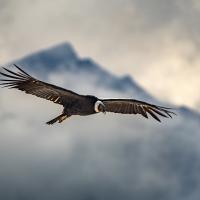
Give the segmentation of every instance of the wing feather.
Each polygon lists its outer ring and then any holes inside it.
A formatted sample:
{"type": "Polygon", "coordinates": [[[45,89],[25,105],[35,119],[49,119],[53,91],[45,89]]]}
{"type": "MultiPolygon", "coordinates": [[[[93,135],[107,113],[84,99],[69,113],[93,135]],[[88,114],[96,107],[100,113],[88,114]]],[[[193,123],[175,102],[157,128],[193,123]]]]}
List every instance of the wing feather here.
{"type": "Polygon", "coordinates": [[[18,70],[18,72],[14,72],[6,68],[3,68],[5,72],[0,72],[2,76],[8,78],[6,79],[0,79],[0,83],[3,87],[14,88],[25,92],[25,93],[34,95],[38,97],[46,99],[54,102],[55,103],[63,105],[68,102],[72,101],[82,97],[78,94],[74,92],[51,84],[40,81],[31,76],[23,70],[16,65],[15,66],[18,70]]]}
{"type": "Polygon", "coordinates": [[[172,114],[177,115],[169,109],[171,109],[172,108],[163,107],[152,104],[145,102],[132,99],[105,99],[101,101],[104,103],[107,112],[112,112],[126,114],[141,114],[143,117],[148,118],[148,114],[154,118],[156,120],[160,122],[159,116],[165,117],[166,118],[171,117],[172,119],[172,114]]]}

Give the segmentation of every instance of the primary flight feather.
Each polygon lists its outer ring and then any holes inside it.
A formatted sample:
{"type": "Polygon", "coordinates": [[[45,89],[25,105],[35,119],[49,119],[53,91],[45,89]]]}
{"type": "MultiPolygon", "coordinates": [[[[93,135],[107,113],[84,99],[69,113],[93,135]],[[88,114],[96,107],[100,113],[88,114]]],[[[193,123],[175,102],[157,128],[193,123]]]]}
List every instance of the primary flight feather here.
{"type": "Polygon", "coordinates": [[[0,85],[10,88],[14,88],[36,96],[42,98],[52,101],[63,106],[64,108],[62,114],[51,120],[46,123],[49,124],[53,124],[57,122],[61,123],[63,121],[67,118],[73,115],[79,115],[84,116],[93,114],[101,112],[111,112],[125,114],[140,114],[146,118],[148,118],[148,113],[156,120],[160,122],[159,116],[172,118],[172,114],[176,114],[170,110],[172,108],[168,108],[151,104],[145,102],[132,99],[100,99],[94,96],[90,95],[81,95],[74,92],[42,81],[38,80],[31,76],[23,70],[16,65],[14,66],[18,69],[17,73],[6,68],[3,68],[5,72],[0,72],[1,75],[7,79],[0,79],[0,85]]]}

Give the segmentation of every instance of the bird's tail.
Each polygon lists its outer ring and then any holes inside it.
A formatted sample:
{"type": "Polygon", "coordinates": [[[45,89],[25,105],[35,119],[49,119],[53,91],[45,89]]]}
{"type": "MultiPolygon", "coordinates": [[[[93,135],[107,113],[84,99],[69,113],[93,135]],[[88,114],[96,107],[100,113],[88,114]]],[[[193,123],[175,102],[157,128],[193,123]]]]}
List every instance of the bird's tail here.
{"type": "Polygon", "coordinates": [[[46,123],[46,124],[51,125],[52,125],[58,121],[58,123],[60,123],[64,121],[67,117],[70,117],[68,116],[67,115],[63,113],[64,114],[62,114],[51,120],[47,122],[46,123]]]}

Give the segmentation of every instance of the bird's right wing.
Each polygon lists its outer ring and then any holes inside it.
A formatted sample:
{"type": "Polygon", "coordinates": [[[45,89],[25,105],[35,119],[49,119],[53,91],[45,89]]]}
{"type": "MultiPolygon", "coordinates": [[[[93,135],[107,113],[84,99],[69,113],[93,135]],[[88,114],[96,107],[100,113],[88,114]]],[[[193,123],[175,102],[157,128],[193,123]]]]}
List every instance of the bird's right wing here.
{"type": "Polygon", "coordinates": [[[159,115],[163,117],[168,117],[172,118],[172,114],[176,114],[170,110],[172,109],[170,108],[163,107],[156,105],[150,104],[146,102],[140,101],[133,99],[105,99],[101,101],[104,103],[107,112],[111,112],[125,114],[140,114],[146,118],[148,118],[148,115],[146,114],[149,114],[155,119],[160,122],[159,115]]]}
{"type": "Polygon", "coordinates": [[[74,92],[45,82],[43,82],[34,78],[24,71],[17,66],[15,64],[16,68],[20,71],[14,72],[5,68],[2,68],[6,71],[4,72],[0,72],[2,76],[6,77],[6,79],[0,79],[0,85],[3,85],[4,87],[13,88],[23,91],[28,94],[31,94],[41,98],[52,101],[55,103],[63,105],[68,102],[81,98],[81,95],[78,94],[74,92]]]}

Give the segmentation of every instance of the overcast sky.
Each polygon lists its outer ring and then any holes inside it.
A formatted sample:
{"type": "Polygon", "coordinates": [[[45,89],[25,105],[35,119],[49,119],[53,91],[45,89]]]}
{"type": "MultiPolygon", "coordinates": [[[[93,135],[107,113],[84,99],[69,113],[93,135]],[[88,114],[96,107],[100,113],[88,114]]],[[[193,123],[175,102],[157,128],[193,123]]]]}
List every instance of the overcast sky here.
{"type": "MultiPolygon", "coordinates": [[[[199,135],[200,125],[198,117],[186,110],[172,119],[163,119],[163,123],[158,123],[150,119],[146,120],[139,116],[129,116],[110,114],[105,115],[101,114],[87,117],[73,117],[60,125],[46,126],[45,122],[59,114],[62,109],[59,105],[13,90],[2,89],[0,95],[0,199],[6,200],[23,199],[81,199],[134,199],[149,200],[154,199],[198,200],[200,195],[200,156],[199,135]]],[[[199,79],[200,69],[199,42],[200,28],[199,22],[200,16],[200,0],[81,0],[59,0],[55,1],[43,0],[0,0],[0,64],[6,63],[35,51],[66,41],[72,43],[80,56],[92,58],[108,70],[119,75],[130,74],[144,87],[159,98],[178,104],[185,104],[195,108],[200,108],[199,79]]],[[[92,94],[98,94],[114,96],[126,95],[101,88],[97,88],[93,81],[94,76],[79,74],[79,84],[73,84],[77,79],[77,74],[65,74],[59,71],[48,75],[48,82],[61,83],[66,87],[72,84],[77,91],[90,90],[92,94]]]]}
{"type": "Polygon", "coordinates": [[[194,108],[200,109],[200,97],[199,92],[200,80],[199,76],[200,72],[200,27],[199,23],[200,15],[200,1],[196,0],[105,0],[59,0],[55,1],[41,0],[0,0],[0,63],[2,64],[37,50],[65,41],[72,43],[79,54],[84,57],[91,57],[97,62],[109,70],[119,75],[130,74],[145,88],[150,92],[158,97],[179,105],[184,104],[194,108]]]}

